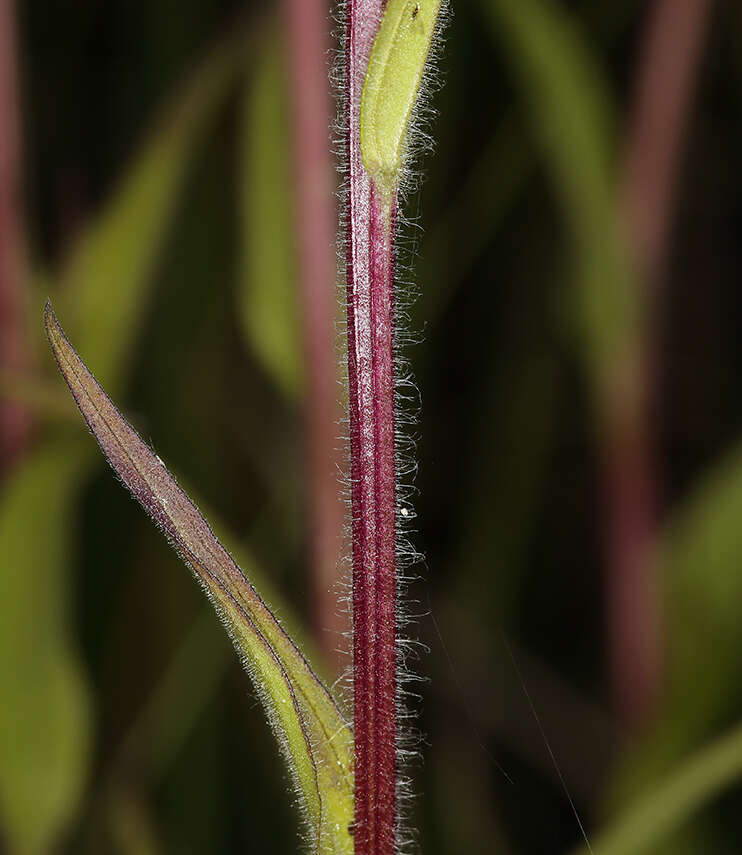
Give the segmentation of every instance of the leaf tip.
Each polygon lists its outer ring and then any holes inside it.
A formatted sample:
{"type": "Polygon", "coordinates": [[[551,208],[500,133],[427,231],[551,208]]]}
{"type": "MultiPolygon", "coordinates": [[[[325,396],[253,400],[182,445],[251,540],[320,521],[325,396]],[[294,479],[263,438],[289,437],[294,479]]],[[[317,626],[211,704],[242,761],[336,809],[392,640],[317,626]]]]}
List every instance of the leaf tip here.
{"type": "Polygon", "coordinates": [[[51,299],[47,298],[44,305],[43,314],[45,326],[48,332],[50,324],[57,322],[51,303],[51,299]]]}
{"type": "Polygon", "coordinates": [[[58,321],[49,298],[48,297],[44,305],[43,314],[44,324],[47,336],[53,351],[56,357],[60,338],[64,340],[64,335],[58,321]]]}

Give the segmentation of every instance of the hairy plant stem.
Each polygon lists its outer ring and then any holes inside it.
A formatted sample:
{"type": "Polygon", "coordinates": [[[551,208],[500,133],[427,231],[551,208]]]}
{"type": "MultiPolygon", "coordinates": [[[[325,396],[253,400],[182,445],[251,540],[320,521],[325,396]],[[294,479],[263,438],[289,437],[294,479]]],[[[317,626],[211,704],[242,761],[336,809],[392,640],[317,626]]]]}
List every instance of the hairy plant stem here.
{"type": "Polygon", "coordinates": [[[397,592],[395,515],[396,511],[394,379],[394,280],[397,197],[375,186],[363,164],[360,143],[360,108],[362,88],[374,37],[377,32],[383,8],[382,0],[347,0],[347,151],[349,178],[347,222],[347,298],[353,578],[352,584],[353,644],[355,816],[355,855],[391,855],[395,850],[397,807],[396,803],[397,679],[396,601],[397,592]]]}

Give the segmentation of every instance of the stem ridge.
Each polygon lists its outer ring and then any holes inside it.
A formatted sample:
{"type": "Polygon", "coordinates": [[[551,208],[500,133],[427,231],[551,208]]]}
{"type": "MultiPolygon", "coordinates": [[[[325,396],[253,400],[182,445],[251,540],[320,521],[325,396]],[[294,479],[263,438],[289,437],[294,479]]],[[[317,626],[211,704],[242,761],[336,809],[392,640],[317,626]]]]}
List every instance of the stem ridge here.
{"type": "Polygon", "coordinates": [[[373,42],[383,12],[381,0],[349,0],[347,36],[347,158],[349,173],[347,275],[347,313],[351,468],[353,645],[354,665],[355,798],[354,841],[356,855],[392,855],[396,848],[397,824],[397,721],[396,698],[397,676],[397,588],[394,345],[394,237],[397,197],[377,189],[363,166],[360,142],[360,108],[362,87],[373,42]]]}

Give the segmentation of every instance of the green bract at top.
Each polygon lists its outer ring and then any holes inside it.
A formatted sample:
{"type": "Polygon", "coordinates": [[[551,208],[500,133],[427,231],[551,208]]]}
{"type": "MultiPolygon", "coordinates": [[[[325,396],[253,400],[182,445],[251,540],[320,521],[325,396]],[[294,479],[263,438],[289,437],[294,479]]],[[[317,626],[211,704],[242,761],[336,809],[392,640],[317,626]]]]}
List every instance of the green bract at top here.
{"type": "Polygon", "coordinates": [[[416,101],[443,0],[389,0],[372,51],[362,93],[360,124],[361,151],[365,167],[376,182],[390,192],[396,189],[400,181],[403,163],[406,132],[412,110],[416,101]]]}

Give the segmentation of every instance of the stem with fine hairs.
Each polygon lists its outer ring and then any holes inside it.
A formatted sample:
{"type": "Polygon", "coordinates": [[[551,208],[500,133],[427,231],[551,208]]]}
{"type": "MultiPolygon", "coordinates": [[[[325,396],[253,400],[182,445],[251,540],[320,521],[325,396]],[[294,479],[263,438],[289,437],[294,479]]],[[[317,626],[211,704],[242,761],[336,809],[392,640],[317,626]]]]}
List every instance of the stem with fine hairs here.
{"type": "Polygon", "coordinates": [[[396,792],[397,765],[396,750],[397,733],[396,554],[395,522],[396,504],[394,386],[394,274],[397,197],[376,186],[363,165],[360,140],[360,110],[362,89],[372,45],[384,10],[382,0],[348,0],[346,55],[348,201],[347,218],[347,300],[353,577],[352,584],[355,765],[355,855],[391,855],[395,850],[397,815],[396,792]]]}
{"type": "MultiPolygon", "coordinates": [[[[18,376],[27,366],[28,357],[25,339],[24,304],[22,259],[23,255],[20,209],[20,134],[18,112],[16,49],[16,18],[13,0],[0,0],[0,372],[18,376]]],[[[19,402],[2,399],[0,403],[0,473],[8,469],[21,455],[28,442],[31,423],[30,412],[19,402]]]]}
{"type": "Polygon", "coordinates": [[[327,87],[326,55],[329,45],[327,0],[286,0],[284,12],[288,43],[292,128],[294,211],[298,244],[299,280],[306,372],[305,413],[306,485],[314,625],[316,641],[337,673],[343,668],[338,649],[340,636],[347,631],[347,616],[338,609],[337,573],[343,522],[343,507],[338,495],[336,434],[338,419],[334,325],[336,257],[335,250],[335,211],[332,158],[328,146],[330,103],[327,87]]]}

